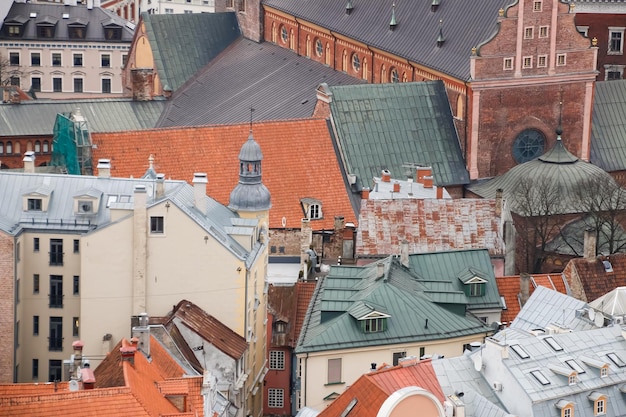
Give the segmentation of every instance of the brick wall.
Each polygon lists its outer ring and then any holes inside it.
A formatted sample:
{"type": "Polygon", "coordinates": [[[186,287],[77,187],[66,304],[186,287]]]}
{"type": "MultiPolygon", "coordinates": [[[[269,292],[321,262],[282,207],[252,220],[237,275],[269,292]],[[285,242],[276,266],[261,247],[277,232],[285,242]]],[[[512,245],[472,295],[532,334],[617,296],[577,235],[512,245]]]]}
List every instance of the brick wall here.
{"type": "MultiPolygon", "coordinates": [[[[597,68],[598,72],[597,80],[605,80],[605,65],[626,65],[626,54],[610,54],[608,50],[609,48],[609,27],[622,27],[626,26],[626,15],[622,14],[601,14],[577,13],[575,16],[575,23],[579,26],[588,26],[588,38],[590,42],[593,38],[597,39],[598,51],[597,68]]],[[[622,39],[623,44],[626,40],[622,39]]],[[[626,47],[623,51],[626,52],[626,47]]]]}
{"type": "Polygon", "coordinates": [[[0,162],[3,168],[7,168],[14,169],[23,167],[22,159],[25,152],[30,151],[35,151],[36,147],[40,151],[36,152],[36,166],[47,165],[50,161],[52,150],[52,136],[40,135],[42,136],[28,136],[0,137],[0,162]],[[43,153],[45,141],[47,144],[47,152],[43,153]],[[9,144],[10,143],[11,153],[8,152],[9,144]]]}
{"type": "Polygon", "coordinates": [[[0,339],[0,383],[13,383],[13,370],[14,366],[13,361],[14,333],[13,329],[14,323],[14,257],[13,250],[14,246],[12,237],[0,232],[0,286],[3,294],[0,298],[0,333],[2,336],[0,339]]]}

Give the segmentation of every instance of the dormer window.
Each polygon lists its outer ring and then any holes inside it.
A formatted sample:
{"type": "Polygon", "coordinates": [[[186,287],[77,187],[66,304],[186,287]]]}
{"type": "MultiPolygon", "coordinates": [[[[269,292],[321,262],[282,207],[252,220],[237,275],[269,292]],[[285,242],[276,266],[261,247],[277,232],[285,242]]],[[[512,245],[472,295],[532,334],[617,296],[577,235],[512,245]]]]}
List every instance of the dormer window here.
{"type": "Polygon", "coordinates": [[[301,204],[305,218],[312,220],[321,219],[323,218],[322,207],[321,201],[313,198],[301,198],[301,204]]]}
{"type": "Polygon", "coordinates": [[[574,403],[570,401],[562,399],[557,402],[556,407],[561,410],[561,417],[573,417],[574,415],[574,403]]]}
{"type": "Polygon", "coordinates": [[[274,323],[274,329],[277,334],[285,334],[287,330],[287,323],[279,320],[274,323]]]}
{"type": "Polygon", "coordinates": [[[74,195],[74,213],[78,215],[88,215],[97,214],[99,201],[102,193],[99,190],[91,188],[91,189],[82,190],[74,195]]]}
{"type": "Polygon", "coordinates": [[[26,16],[17,15],[12,18],[8,18],[4,23],[5,32],[5,36],[10,37],[22,37],[24,33],[24,26],[29,20],[26,16]]]}
{"type": "Polygon", "coordinates": [[[77,25],[69,26],[68,24],[68,34],[70,39],[84,39],[86,35],[86,26],[82,25],[77,25]]]}
{"type": "Polygon", "coordinates": [[[594,416],[605,415],[607,414],[607,397],[606,395],[596,391],[593,391],[588,397],[589,401],[593,402],[593,406],[594,416]]]}
{"type": "Polygon", "coordinates": [[[23,26],[21,25],[6,25],[5,32],[6,36],[11,37],[21,37],[23,34],[23,26]]]}
{"type": "Polygon", "coordinates": [[[357,301],[347,312],[360,323],[361,329],[364,333],[373,333],[382,332],[387,329],[387,319],[391,317],[390,315],[385,312],[383,307],[374,305],[374,304],[368,301],[357,301]]]}
{"type": "Polygon", "coordinates": [[[58,19],[48,16],[43,16],[37,23],[37,38],[54,38],[55,34],[55,30],[58,19]]]}
{"type": "Polygon", "coordinates": [[[22,199],[23,197],[22,209],[23,211],[38,212],[46,212],[48,208],[49,201],[52,193],[52,189],[48,186],[43,184],[34,188],[23,194],[22,199]]]}
{"type": "Polygon", "coordinates": [[[475,297],[484,296],[486,292],[486,284],[488,281],[484,278],[484,274],[480,271],[468,267],[460,273],[458,277],[460,281],[464,284],[464,291],[467,296],[471,297],[475,297]]]}
{"type": "Polygon", "coordinates": [[[82,213],[84,214],[93,212],[93,203],[94,202],[90,201],[79,200],[78,203],[78,213],[82,213]]]}
{"type": "Polygon", "coordinates": [[[386,326],[386,318],[374,318],[370,319],[363,320],[363,331],[366,333],[370,333],[381,332],[385,330],[386,326]]]}
{"type": "Polygon", "coordinates": [[[104,35],[106,40],[121,40],[122,38],[122,27],[114,23],[109,23],[105,25],[104,26],[104,35]]]}
{"type": "Polygon", "coordinates": [[[42,211],[42,200],[38,198],[28,198],[27,202],[28,206],[28,211],[42,211]]]}

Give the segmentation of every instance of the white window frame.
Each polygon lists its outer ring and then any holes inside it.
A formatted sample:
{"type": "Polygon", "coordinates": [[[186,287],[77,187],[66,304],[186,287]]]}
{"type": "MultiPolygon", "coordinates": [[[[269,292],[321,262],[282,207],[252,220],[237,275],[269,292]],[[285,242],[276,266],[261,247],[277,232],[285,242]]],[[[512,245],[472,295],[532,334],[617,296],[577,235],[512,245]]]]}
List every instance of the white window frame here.
{"type": "Polygon", "coordinates": [[[609,55],[623,55],[624,45],[624,33],[626,29],[626,27],[611,27],[611,26],[608,28],[609,32],[608,36],[607,53],[609,55]],[[620,49],[617,51],[611,50],[611,41],[613,33],[620,33],[621,35],[620,49]]]}
{"type": "Polygon", "coordinates": [[[503,70],[508,71],[513,70],[514,68],[514,58],[512,57],[508,57],[503,59],[503,70]]]}
{"type": "Polygon", "coordinates": [[[43,55],[41,50],[33,50],[29,52],[30,60],[30,66],[37,67],[42,67],[43,65],[43,55]],[[32,62],[33,58],[33,54],[38,54],[39,56],[39,65],[37,66],[33,65],[32,62]]]}
{"type": "Polygon", "coordinates": [[[576,26],[578,32],[585,36],[586,37],[588,37],[588,34],[589,26],[576,26]]]}
{"type": "Polygon", "coordinates": [[[50,66],[54,68],[59,68],[63,66],[63,52],[59,50],[54,50],[50,52],[50,66]],[[60,65],[57,66],[53,65],[54,59],[53,61],[53,57],[55,54],[59,54],[61,58],[61,62],[60,65]]]}
{"type": "Polygon", "coordinates": [[[269,353],[269,369],[274,370],[285,370],[285,352],[280,350],[271,350],[269,353]]]}
{"type": "Polygon", "coordinates": [[[83,76],[73,76],[72,79],[72,91],[75,93],[77,93],[77,91],[75,91],[75,80],[77,79],[81,79],[82,81],[82,91],[78,92],[79,93],[86,92],[84,91],[85,85],[85,80],[83,76]]]}
{"type": "Polygon", "coordinates": [[[539,55],[537,58],[537,68],[542,68],[547,67],[548,57],[548,55],[539,55]],[[543,65],[541,61],[541,60],[543,59],[543,65]]]}
{"type": "Polygon", "coordinates": [[[566,60],[567,54],[563,53],[564,54],[557,54],[556,59],[556,65],[559,66],[565,66],[567,61],[566,60]],[[562,63],[560,62],[561,60],[562,58],[562,63]]]}
{"type": "Polygon", "coordinates": [[[104,53],[100,53],[100,67],[103,68],[112,68],[112,54],[108,52],[104,53]],[[109,57],[109,66],[107,67],[103,66],[102,63],[104,55],[109,57]]]}
{"type": "Polygon", "coordinates": [[[541,12],[542,10],[542,1],[540,0],[536,0],[534,1],[533,2],[533,12],[541,12]],[[536,6],[538,5],[539,7],[536,6]]]}
{"type": "Polygon", "coordinates": [[[595,401],[594,408],[594,415],[606,415],[606,400],[602,398],[595,401]]]}
{"type": "Polygon", "coordinates": [[[533,57],[531,56],[524,56],[522,59],[522,68],[525,69],[532,69],[533,67],[533,57]],[[529,60],[529,65],[526,65],[527,60],[529,60]]]}
{"type": "Polygon", "coordinates": [[[280,388],[268,388],[268,399],[267,404],[269,408],[284,408],[284,390],[280,388]]]}
{"type": "Polygon", "coordinates": [[[534,28],[533,26],[529,26],[524,28],[524,39],[533,39],[534,37],[534,28]]]}
{"type": "Polygon", "coordinates": [[[339,384],[343,383],[342,378],[342,358],[329,358],[327,362],[327,384],[339,384]],[[337,369],[334,367],[338,367],[338,378],[330,378],[336,374],[337,374],[337,369]],[[331,370],[334,371],[332,376],[331,374],[331,370]]]}
{"type": "Polygon", "coordinates": [[[541,38],[545,38],[549,37],[549,26],[540,26],[539,28],[538,37],[541,38]],[[545,34],[542,35],[542,31],[544,31],[545,29],[545,34]]]}
{"type": "Polygon", "coordinates": [[[8,50],[7,53],[7,57],[11,66],[18,67],[22,65],[21,51],[19,50],[8,50]],[[18,64],[15,65],[10,62],[12,53],[13,54],[17,54],[18,60],[18,64]]]}
{"type": "Polygon", "coordinates": [[[113,93],[113,87],[112,78],[108,76],[104,77],[101,77],[100,85],[101,93],[108,94],[113,93]],[[103,91],[105,89],[101,88],[103,87],[103,81],[105,80],[109,80],[110,86],[110,90],[108,93],[103,91]]]}
{"type": "Polygon", "coordinates": [[[81,52],[74,52],[73,50],[72,55],[72,67],[76,67],[78,68],[85,67],[85,61],[84,54],[81,52]],[[75,58],[76,56],[80,56],[81,58],[81,65],[75,65],[75,58]]]}

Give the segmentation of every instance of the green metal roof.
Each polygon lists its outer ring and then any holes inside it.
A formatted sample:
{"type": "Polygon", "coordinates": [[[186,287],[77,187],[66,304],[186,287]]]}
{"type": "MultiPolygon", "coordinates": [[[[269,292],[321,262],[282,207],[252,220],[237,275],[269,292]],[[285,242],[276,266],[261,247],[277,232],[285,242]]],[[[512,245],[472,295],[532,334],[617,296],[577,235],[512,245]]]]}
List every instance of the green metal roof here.
{"type": "Polygon", "coordinates": [[[236,17],[235,12],[217,13],[171,14],[157,15],[148,14],[144,12],[142,16],[153,53],[156,68],[164,88],[175,91],[240,36],[240,32],[236,17]]]}
{"type": "MultiPolygon", "coordinates": [[[[389,257],[383,260],[364,266],[332,266],[329,274],[319,282],[310,305],[300,336],[296,350],[299,353],[434,340],[440,340],[470,335],[484,334],[490,331],[489,327],[473,316],[456,314],[433,302],[421,290],[411,291],[406,288],[423,288],[414,285],[417,279],[408,269],[400,264],[397,258],[389,257]],[[362,329],[362,322],[356,319],[372,311],[380,312],[388,315],[384,331],[365,333],[362,329]],[[352,281],[352,287],[359,291],[343,292],[346,297],[343,301],[329,301],[328,298],[335,299],[336,293],[334,288],[345,285],[346,280],[352,281]],[[383,277],[378,276],[378,263],[383,263],[385,271],[383,277]],[[340,281],[341,285],[336,285],[336,280],[340,281]]],[[[495,289],[495,277],[493,283],[495,289]]]]}
{"type": "Polygon", "coordinates": [[[358,189],[369,186],[375,176],[380,176],[383,169],[389,169],[393,178],[403,178],[408,174],[414,177],[414,172],[406,167],[409,163],[432,167],[435,185],[454,185],[467,184],[469,179],[444,84],[440,81],[425,82],[386,84],[370,84],[329,87],[332,97],[330,107],[339,142],[345,161],[347,174],[356,174],[358,189]]]}
{"type": "Polygon", "coordinates": [[[612,80],[595,83],[595,91],[591,139],[591,162],[609,172],[626,170],[626,116],[626,80],[612,80]]]}

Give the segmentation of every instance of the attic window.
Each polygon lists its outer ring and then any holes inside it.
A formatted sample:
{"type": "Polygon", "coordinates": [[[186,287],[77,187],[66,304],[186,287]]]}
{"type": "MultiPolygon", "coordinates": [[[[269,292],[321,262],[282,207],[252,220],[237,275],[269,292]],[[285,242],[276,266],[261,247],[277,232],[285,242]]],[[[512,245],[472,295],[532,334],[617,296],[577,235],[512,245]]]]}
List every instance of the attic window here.
{"type": "Polygon", "coordinates": [[[69,26],[68,24],[68,34],[70,39],[84,39],[86,34],[86,26],[84,25],[75,25],[69,26]]]}
{"type": "Polygon", "coordinates": [[[283,321],[276,321],[274,324],[275,333],[282,334],[286,333],[287,329],[287,323],[283,321]]]}
{"type": "Polygon", "coordinates": [[[603,260],[605,261],[602,261],[605,271],[605,272],[610,273],[608,272],[613,272],[612,264],[607,260],[603,260]]]}
{"type": "Polygon", "coordinates": [[[372,333],[381,332],[386,329],[386,317],[384,318],[377,318],[367,319],[362,321],[362,328],[365,333],[372,333]]]}
{"type": "Polygon", "coordinates": [[[558,344],[554,338],[550,337],[547,337],[543,340],[555,351],[562,351],[563,349],[563,347],[558,344]]]}
{"type": "Polygon", "coordinates": [[[304,215],[308,219],[314,220],[323,218],[322,207],[321,201],[311,198],[303,198],[300,200],[304,215]]]}
{"type": "Polygon", "coordinates": [[[78,203],[78,213],[86,214],[87,213],[92,213],[93,211],[93,202],[91,201],[83,200],[79,200],[78,203]]]}
{"type": "Polygon", "coordinates": [[[28,198],[27,202],[28,206],[28,211],[42,211],[42,201],[41,199],[33,198],[28,198]]]}
{"type": "Polygon", "coordinates": [[[473,283],[469,283],[467,287],[467,293],[470,297],[474,297],[483,296],[485,292],[485,284],[480,282],[477,282],[473,283]]]}
{"type": "Polygon", "coordinates": [[[526,359],[530,358],[530,355],[519,345],[515,344],[510,346],[513,351],[522,359],[526,359]]]}
{"type": "Polygon", "coordinates": [[[534,370],[530,372],[533,377],[540,383],[545,386],[550,384],[550,382],[547,378],[542,372],[541,370],[534,370]]]}
{"type": "Polygon", "coordinates": [[[37,25],[37,37],[40,38],[53,38],[55,33],[55,25],[44,24],[39,24],[41,25],[37,25]]]}
{"type": "Polygon", "coordinates": [[[119,26],[112,25],[104,28],[105,39],[108,40],[121,40],[122,38],[122,28],[119,26]]]}
{"type": "Polygon", "coordinates": [[[586,372],[579,363],[572,359],[567,359],[569,360],[565,360],[565,362],[570,368],[574,370],[579,374],[581,374],[586,372]]]}
{"type": "Polygon", "coordinates": [[[358,402],[357,398],[353,398],[350,403],[349,403],[341,414],[340,417],[347,417],[358,402]]]}
{"type": "Polygon", "coordinates": [[[5,27],[5,32],[6,36],[11,37],[21,37],[23,34],[23,25],[8,25],[8,23],[5,27]]]}
{"type": "Polygon", "coordinates": [[[614,364],[621,368],[626,366],[626,364],[617,354],[613,353],[608,353],[607,356],[614,364]]]}

